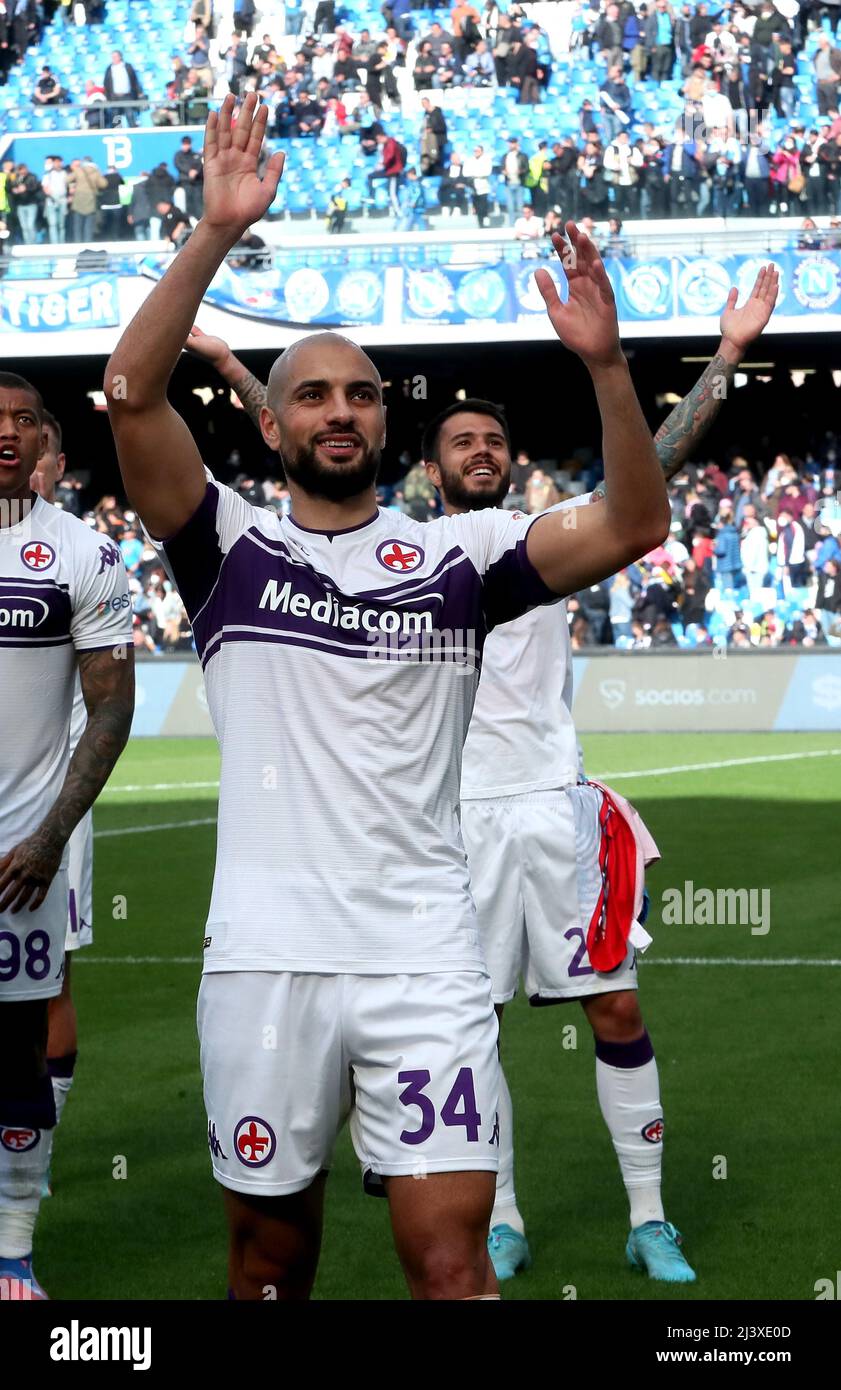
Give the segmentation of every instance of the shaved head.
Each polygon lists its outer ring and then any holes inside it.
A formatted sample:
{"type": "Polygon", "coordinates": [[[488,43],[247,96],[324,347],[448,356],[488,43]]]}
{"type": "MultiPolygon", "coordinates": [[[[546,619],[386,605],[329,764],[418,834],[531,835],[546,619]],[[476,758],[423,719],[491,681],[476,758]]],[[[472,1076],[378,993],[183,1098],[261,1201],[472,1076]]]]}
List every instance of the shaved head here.
{"type": "Polygon", "coordinates": [[[332,331],[324,331],[312,334],[293,343],[275,361],[271,369],[267,386],[267,401],[269,408],[276,411],[291,391],[290,384],[303,378],[315,378],[319,376],[318,365],[319,355],[342,351],[355,355],[364,371],[376,382],[381,394],[382,386],[380,374],[367,354],[356,344],[342,335],[332,331]]]}
{"type": "Polygon", "coordinates": [[[367,353],[337,332],[317,332],[292,344],[272,366],[267,387],[266,408],[262,418],[264,438],[280,454],[288,479],[312,496],[338,503],[360,495],[375,484],[385,439],[385,416],[380,375],[367,353]]]}

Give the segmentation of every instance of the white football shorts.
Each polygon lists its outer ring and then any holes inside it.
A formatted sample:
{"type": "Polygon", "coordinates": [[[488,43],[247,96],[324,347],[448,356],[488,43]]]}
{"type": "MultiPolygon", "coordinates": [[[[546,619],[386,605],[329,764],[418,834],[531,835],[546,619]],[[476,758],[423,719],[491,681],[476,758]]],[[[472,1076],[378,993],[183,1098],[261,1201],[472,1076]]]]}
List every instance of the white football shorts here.
{"type": "Polygon", "coordinates": [[[64,865],[57,872],[42,905],[32,913],[27,903],[17,915],[9,911],[0,913],[0,1002],[13,1002],[53,997],[61,993],[64,974],[65,936],[68,912],[68,870],[64,865]]]}
{"type": "Polygon", "coordinates": [[[93,939],[92,925],[93,831],[93,815],[90,809],[78,824],[69,841],[69,909],[66,929],[65,950],[72,951],[91,944],[93,939]]]}
{"type": "Polygon", "coordinates": [[[490,975],[494,1004],[506,1003],[514,997],[522,975],[528,999],[534,1004],[557,1003],[637,987],[636,952],[630,943],[625,961],[607,975],[594,971],[585,944],[601,878],[598,862],[598,840],[585,843],[577,829],[569,788],[516,794],[505,797],[462,801],[461,828],[470,868],[471,889],[477,908],[481,942],[490,975]]]}
{"type": "Polygon", "coordinates": [[[469,972],[372,976],[242,971],[205,973],[198,996],[198,1027],[213,1174],[223,1186],[261,1196],[286,1196],[306,1188],[330,1163],[335,1140],[347,1116],[367,1188],[373,1191],[382,1177],[498,1168],[498,1028],[486,974],[469,972]]]}

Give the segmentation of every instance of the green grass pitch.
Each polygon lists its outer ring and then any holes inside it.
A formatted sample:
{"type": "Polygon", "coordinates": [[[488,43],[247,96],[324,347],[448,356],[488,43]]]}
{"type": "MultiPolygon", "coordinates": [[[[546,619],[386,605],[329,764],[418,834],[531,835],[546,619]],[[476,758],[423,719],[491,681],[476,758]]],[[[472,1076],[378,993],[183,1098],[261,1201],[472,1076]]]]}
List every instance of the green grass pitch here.
{"type": "MultiPolygon", "coordinates": [[[[841,1179],[831,1117],[837,1114],[838,943],[838,813],[841,737],[826,735],[716,735],[590,736],[585,748],[590,773],[616,773],[616,786],[638,806],[658,841],[664,860],[650,875],[654,943],[640,969],[640,1000],[658,1058],[666,1123],[664,1196],[667,1216],[682,1230],[699,1282],[680,1288],[654,1284],[625,1268],[623,1253],[628,1211],[615,1157],[596,1102],[592,1038],[579,1005],[533,1011],[520,998],[506,1012],[502,1051],[515,1103],[517,1189],[532,1245],[534,1268],[503,1287],[505,1299],[562,1299],[571,1285],[580,1299],[813,1299],[817,1279],[834,1276],[840,1254],[836,1238],[841,1179]],[[669,926],[659,921],[662,892],[689,879],[698,887],[768,888],[772,920],[768,935],[752,935],[749,925],[669,926]],[[577,1027],[577,1048],[561,1047],[561,1029],[577,1027]],[[674,770],[735,759],[754,761],[706,770],[674,770]]],[[[217,753],[212,741],[133,740],[95,811],[95,945],[75,958],[73,976],[80,1028],[78,1076],[57,1136],[53,1164],[55,1195],[43,1203],[35,1250],[38,1275],[53,1299],[223,1299],[226,1287],[226,1240],[219,1189],[211,1178],[194,1027],[198,964],[213,867],[217,753]],[[116,894],[126,897],[126,920],[112,916],[116,894]]],[[[391,1243],[386,1203],[364,1196],[347,1134],[340,1138],[328,1191],[325,1238],[316,1298],[404,1298],[405,1288],[391,1243]]]]}

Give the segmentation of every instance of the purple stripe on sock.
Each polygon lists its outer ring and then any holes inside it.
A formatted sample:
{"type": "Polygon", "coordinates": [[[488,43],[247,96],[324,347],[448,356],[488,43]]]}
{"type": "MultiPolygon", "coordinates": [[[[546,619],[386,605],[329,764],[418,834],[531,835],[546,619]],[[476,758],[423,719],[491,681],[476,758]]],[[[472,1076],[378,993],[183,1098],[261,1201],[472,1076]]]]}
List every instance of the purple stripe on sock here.
{"type": "Polygon", "coordinates": [[[227,1293],[227,1300],[236,1300],[236,1296],[234,1292],[231,1288],[228,1288],[227,1293]]]}
{"type": "Polygon", "coordinates": [[[597,1058],[606,1064],[617,1068],[632,1069],[641,1067],[654,1058],[654,1050],[649,1036],[646,1030],[640,1038],[631,1042],[613,1043],[595,1039],[595,1049],[597,1058]]]}
{"type": "Polygon", "coordinates": [[[77,1055],[77,1051],[64,1056],[55,1058],[47,1058],[47,1064],[48,1072],[51,1077],[56,1077],[69,1078],[73,1076],[77,1055]]]}

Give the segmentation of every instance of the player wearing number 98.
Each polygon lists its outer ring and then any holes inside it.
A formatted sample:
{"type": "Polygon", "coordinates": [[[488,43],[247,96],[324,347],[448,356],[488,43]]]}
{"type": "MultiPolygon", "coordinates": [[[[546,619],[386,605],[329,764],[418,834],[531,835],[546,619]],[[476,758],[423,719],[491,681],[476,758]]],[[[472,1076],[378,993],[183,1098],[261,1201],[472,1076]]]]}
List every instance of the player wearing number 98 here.
{"type": "Polygon", "coordinates": [[[31,489],[30,479],[47,445],[43,403],[37,389],[15,374],[0,373],[0,1060],[0,1292],[4,1298],[45,1297],[32,1272],[33,1235],[56,1117],[54,1091],[45,1061],[48,1001],[61,993],[68,908],[67,859],[70,836],[106,782],[128,738],[134,702],[133,650],[126,609],[112,603],[128,593],[125,569],[118,550],[77,519],[48,504],[31,489]],[[69,744],[75,677],[78,671],[89,719],[71,760],[69,744]]]}
{"type": "Polygon", "coordinates": [[[377,508],[375,484],[386,431],[381,379],[367,354],[336,334],[315,334],[297,343],[273,365],[260,422],[264,441],[282,457],[292,497],[292,516],[279,518],[209,479],[188,428],[166,400],[168,383],[203,297],[228,252],[274,200],[283,156],[272,156],[262,182],[256,172],[267,114],[249,93],[234,122],[232,97],[207,119],[203,219],[124,333],[108,365],[104,385],[126,491],[150,533],[160,539],[190,616],[222,756],[217,859],[199,999],[201,1057],[214,1173],[224,1189],[230,1233],[229,1279],[236,1298],[307,1298],[319,1255],[325,1179],[336,1134],[352,1102],[353,1139],[364,1169],[385,1186],[397,1249],[414,1298],[497,1298],[486,1243],[498,1164],[496,1026],[457,820],[460,755],[475,692],[482,643],[492,626],[604,576],[663,541],[670,520],[665,487],[620,347],[612,294],[598,257],[565,320],[568,337],[583,347],[606,413],[606,473],[614,491],[571,532],[552,516],[516,519],[498,510],[421,524],[377,508]]]}
{"type": "MultiPolygon", "coordinates": [[[[47,1063],[54,1091],[58,1125],[74,1079],[77,1056],[77,1017],[72,994],[72,958],[78,949],[91,945],[93,940],[93,812],[91,808],[82,818],[71,835],[68,848],[68,879],[69,905],[65,947],[65,965],[61,993],[49,1001],[49,1026],[47,1048],[47,1063]]],[[[64,475],[66,460],[62,447],[62,428],[50,411],[44,412],[47,447],[39,458],[30,482],[32,489],[48,503],[56,503],[56,487],[64,475]]],[[[87,721],[85,702],[77,671],[74,689],[69,752],[74,753],[87,721]]],[[[44,1195],[51,1193],[49,1169],[44,1184],[44,1195]]]]}

